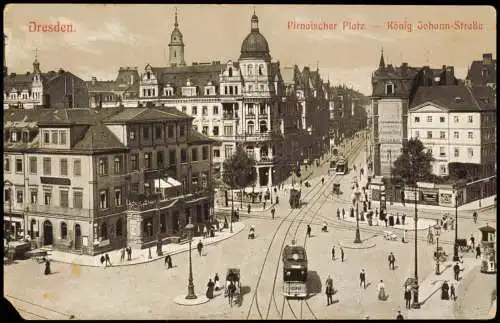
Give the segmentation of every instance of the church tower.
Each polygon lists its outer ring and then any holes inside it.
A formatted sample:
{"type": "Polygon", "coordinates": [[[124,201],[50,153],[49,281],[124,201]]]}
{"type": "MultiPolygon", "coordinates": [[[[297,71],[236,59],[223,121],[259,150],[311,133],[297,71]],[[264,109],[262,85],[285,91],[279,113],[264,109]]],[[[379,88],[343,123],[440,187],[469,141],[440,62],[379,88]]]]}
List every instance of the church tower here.
{"type": "Polygon", "coordinates": [[[169,64],[171,67],[180,66],[185,66],[186,64],[184,58],[184,49],[183,36],[178,27],[177,9],[175,12],[175,17],[174,30],[172,31],[171,38],[169,45],[169,64]]]}

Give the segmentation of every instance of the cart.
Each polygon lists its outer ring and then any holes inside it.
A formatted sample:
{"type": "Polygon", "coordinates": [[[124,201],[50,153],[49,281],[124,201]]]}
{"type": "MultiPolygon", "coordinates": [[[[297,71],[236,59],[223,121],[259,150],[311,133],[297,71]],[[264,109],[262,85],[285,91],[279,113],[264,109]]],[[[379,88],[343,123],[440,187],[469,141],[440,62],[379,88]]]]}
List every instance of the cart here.
{"type": "Polygon", "coordinates": [[[335,194],[339,195],[340,193],[340,184],[338,183],[334,183],[333,186],[333,194],[335,194]]]}
{"type": "Polygon", "coordinates": [[[387,240],[391,240],[396,241],[397,239],[397,235],[395,234],[391,231],[385,231],[384,234],[384,238],[387,240]]]}
{"type": "Polygon", "coordinates": [[[229,268],[227,271],[225,284],[224,289],[224,297],[228,297],[229,292],[228,288],[231,282],[235,283],[236,289],[236,290],[233,296],[233,304],[230,305],[236,304],[240,305],[241,295],[240,274],[240,269],[234,268],[229,268]]]}

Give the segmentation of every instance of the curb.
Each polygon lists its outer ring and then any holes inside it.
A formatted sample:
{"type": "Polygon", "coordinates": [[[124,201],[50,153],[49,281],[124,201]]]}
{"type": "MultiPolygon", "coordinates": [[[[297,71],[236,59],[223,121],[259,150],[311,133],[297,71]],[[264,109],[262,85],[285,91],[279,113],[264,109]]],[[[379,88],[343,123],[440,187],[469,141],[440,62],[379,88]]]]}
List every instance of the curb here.
{"type": "Polygon", "coordinates": [[[354,242],[349,242],[347,245],[346,242],[340,242],[339,244],[343,247],[347,249],[358,250],[367,249],[375,247],[376,243],[369,243],[365,244],[363,241],[359,244],[355,244],[354,242]],[[359,247],[355,246],[357,245],[361,245],[359,247]]]}
{"type": "MultiPolygon", "coordinates": [[[[128,263],[118,264],[106,267],[106,268],[121,267],[138,265],[152,262],[157,261],[163,259],[166,254],[165,252],[163,256],[156,256],[156,258],[148,259],[144,261],[133,263],[128,263]]],[[[86,267],[96,267],[101,268],[104,266],[100,265],[80,264],[74,262],[58,260],[52,258],[51,261],[53,262],[64,263],[86,267]]],[[[222,239],[208,243],[204,244],[205,246],[210,245],[229,239],[242,232],[246,226],[244,224],[240,231],[234,231],[233,234],[222,239]]],[[[168,254],[171,256],[185,252],[189,252],[189,247],[184,250],[178,250],[168,254]]]]}

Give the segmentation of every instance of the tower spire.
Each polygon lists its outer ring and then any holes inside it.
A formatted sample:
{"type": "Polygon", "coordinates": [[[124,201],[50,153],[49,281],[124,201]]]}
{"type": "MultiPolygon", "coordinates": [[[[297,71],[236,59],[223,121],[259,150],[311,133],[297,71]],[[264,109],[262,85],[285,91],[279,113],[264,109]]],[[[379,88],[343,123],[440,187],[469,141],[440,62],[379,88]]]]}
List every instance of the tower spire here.
{"type": "Polygon", "coordinates": [[[174,27],[177,28],[178,26],[178,20],[177,11],[177,7],[175,7],[175,20],[174,27]]]}
{"type": "Polygon", "coordinates": [[[382,47],[380,60],[379,64],[379,68],[385,68],[385,64],[383,52],[383,47],[382,47]]]}
{"type": "Polygon", "coordinates": [[[36,73],[40,73],[40,64],[37,59],[38,57],[38,48],[35,48],[34,51],[35,55],[35,59],[33,63],[33,71],[36,75],[36,73]]]}

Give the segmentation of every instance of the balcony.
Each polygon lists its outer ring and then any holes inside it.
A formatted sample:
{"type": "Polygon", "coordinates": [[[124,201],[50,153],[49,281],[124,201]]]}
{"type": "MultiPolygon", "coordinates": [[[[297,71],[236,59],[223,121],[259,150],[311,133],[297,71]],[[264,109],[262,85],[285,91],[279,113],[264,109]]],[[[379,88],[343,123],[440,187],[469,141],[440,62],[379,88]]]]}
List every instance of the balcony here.
{"type": "Polygon", "coordinates": [[[65,217],[71,217],[84,218],[91,219],[95,214],[96,210],[84,208],[79,209],[75,208],[68,208],[51,205],[46,205],[30,204],[26,209],[27,214],[35,213],[44,214],[59,215],[65,217]]]}
{"type": "Polygon", "coordinates": [[[275,160],[274,156],[262,155],[255,161],[259,164],[264,164],[273,163],[275,160]]]}
{"type": "Polygon", "coordinates": [[[224,120],[232,120],[237,119],[239,118],[237,113],[228,113],[224,112],[222,118],[224,120]]]}
{"type": "Polygon", "coordinates": [[[272,138],[272,133],[253,133],[255,134],[236,135],[236,140],[249,141],[260,141],[271,140],[272,138]]]}

